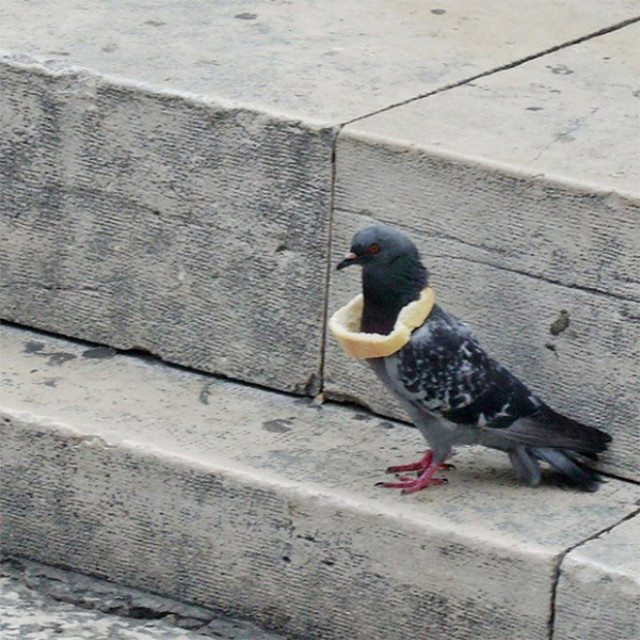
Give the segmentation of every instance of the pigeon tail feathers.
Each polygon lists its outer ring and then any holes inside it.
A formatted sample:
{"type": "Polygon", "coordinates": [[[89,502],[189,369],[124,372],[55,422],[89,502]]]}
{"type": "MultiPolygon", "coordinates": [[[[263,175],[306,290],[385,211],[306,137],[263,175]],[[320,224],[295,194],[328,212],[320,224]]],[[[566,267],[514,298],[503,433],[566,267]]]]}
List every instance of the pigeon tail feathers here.
{"type": "Polygon", "coordinates": [[[612,439],[610,435],[596,428],[582,424],[558,413],[543,403],[539,410],[530,415],[519,418],[501,432],[501,436],[508,440],[526,445],[570,450],[592,459],[597,459],[597,454],[606,450],[608,444],[612,439]]]}
{"type": "Polygon", "coordinates": [[[541,447],[537,447],[532,449],[533,454],[538,458],[543,460],[552,466],[560,475],[562,480],[573,486],[584,491],[593,492],[597,490],[602,479],[598,473],[588,466],[583,464],[569,451],[541,447]]]}
{"type": "Polygon", "coordinates": [[[522,445],[508,451],[509,456],[519,481],[534,487],[539,485],[541,480],[541,473],[539,461],[547,462],[559,476],[560,480],[569,485],[584,491],[591,492],[596,492],[602,480],[601,476],[593,469],[582,462],[579,455],[572,451],[545,447],[531,447],[522,445]]]}

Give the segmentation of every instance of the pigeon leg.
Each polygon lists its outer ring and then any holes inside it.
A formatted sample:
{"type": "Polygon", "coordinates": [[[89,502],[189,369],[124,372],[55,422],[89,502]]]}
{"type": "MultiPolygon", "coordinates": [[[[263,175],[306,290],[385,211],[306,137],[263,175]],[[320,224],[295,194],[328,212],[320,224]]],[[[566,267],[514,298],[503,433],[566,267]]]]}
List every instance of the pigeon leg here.
{"type": "Polygon", "coordinates": [[[406,476],[401,476],[399,480],[395,482],[385,482],[380,485],[389,488],[399,488],[403,490],[403,493],[412,493],[420,490],[426,487],[440,485],[447,483],[446,479],[440,478],[434,478],[433,475],[441,468],[441,464],[432,464],[426,469],[417,478],[413,478],[406,476]]]}
{"type": "Polygon", "coordinates": [[[410,471],[424,471],[430,466],[433,458],[433,451],[429,448],[422,458],[418,462],[406,464],[403,465],[391,466],[386,469],[386,473],[400,473],[410,471]]]}

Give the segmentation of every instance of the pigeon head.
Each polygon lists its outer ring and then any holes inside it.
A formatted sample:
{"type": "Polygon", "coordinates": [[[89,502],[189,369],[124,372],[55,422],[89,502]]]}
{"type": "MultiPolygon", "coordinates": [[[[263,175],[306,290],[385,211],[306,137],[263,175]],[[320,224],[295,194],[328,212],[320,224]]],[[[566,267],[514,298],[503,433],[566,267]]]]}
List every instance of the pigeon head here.
{"type": "Polygon", "coordinates": [[[427,285],[428,274],[413,243],[404,233],[385,225],[371,225],[357,232],[353,237],[350,250],[337,266],[338,271],[354,264],[362,266],[362,278],[364,301],[362,331],[387,334],[392,330],[399,312],[402,307],[419,297],[422,289],[427,285]]]}
{"type": "Polygon", "coordinates": [[[371,225],[360,230],[353,237],[350,251],[345,255],[343,260],[336,267],[340,270],[352,265],[360,265],[366,270],[389,266],[398,259],[411,258],[419,261],[419,256],[416,247],[406,235],[391,227],[384,225],[371,225]]]}

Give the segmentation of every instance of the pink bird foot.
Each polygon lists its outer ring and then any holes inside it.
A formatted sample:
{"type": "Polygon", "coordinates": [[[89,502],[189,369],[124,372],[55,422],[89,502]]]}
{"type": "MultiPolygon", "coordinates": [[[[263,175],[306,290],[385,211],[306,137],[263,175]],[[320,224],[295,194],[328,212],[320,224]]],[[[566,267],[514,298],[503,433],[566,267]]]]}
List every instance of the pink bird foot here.
{"type": "MultiPolygon", "coordinates": [[[[391,466],[386,469],[386,473],[401,473],[409,471],[423,471],[427,469],[431,466],[433,458],[433,453],[430,448],[418,462],[401,465],[391,466]]],[[[440,463],[437,468],[446,469],[451,469],[455,466],[445,463],[440,463]]]]}
{"type": "Polygon", "coordinates": [[[389,488],[400,488],[404,494],[413,493],[430,486],[435,486],[445,484],[448,480],[441,478],[434,478],[433,476],[440,468],[440,464],[434,464],[428,468],[420,475],[416,478],[406,476],[402,476],[396,481],[379,483],[383,486],[389,488]]]}
{"type": "Polygon", "coordinates": [[[452,467],[452,465],[441,463],[433,463],[433,452],[429,449],[420,461],[408,464],[389,467],[386,473],[400,473],[410,471],[422,472],[416,477],[401,475],[396,481],[388,482],[382,482],[378,484],[387,488],[397,488],[402,489],[402,493],[411,493],[416,492],[429,486],[435,486],[445,484],[448,480],[441,478],[437,478],[433,477],[435,473],[441,469],[447,469],[452,467]]]}

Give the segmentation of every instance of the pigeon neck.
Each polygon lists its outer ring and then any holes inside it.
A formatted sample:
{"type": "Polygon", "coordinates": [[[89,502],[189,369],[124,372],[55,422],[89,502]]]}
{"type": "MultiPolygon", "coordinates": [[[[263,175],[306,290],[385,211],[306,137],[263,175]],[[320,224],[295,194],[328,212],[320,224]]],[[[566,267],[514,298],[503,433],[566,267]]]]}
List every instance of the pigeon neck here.
{"type": "Polygon", "coordinates": [[[399,259],[390,265],[379,265],[363,268],[362,277],[364,303],[361,326],[361,332],[388,335],[393,329],[399,313],[402,308],[411,302],[418,299],[422,289],[428,284],[428,273],[420,261],[409,261],[399,259]]]}

